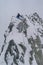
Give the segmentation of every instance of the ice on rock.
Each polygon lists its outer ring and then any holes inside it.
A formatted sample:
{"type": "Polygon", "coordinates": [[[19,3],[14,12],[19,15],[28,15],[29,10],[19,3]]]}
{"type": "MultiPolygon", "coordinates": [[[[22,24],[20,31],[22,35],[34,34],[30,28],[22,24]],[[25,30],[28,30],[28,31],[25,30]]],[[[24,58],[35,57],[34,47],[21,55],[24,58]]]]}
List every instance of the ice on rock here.
{"type": "Polygon", "coordinates": [[[0,58],[2,61],[1,60],[0,65],[2,64],[3,65],[36,65],[34,64],[39,65],[43,65],[43,21],[37,13],[36,12],[34,13],[33,14],[28,16],[29,15],[25,15],[25,16],[18,13],[18,15],[16,17],[12,16],[11,21],[7,29],[4,34],[4,41],[3,45],[1,49],[0,58]],[[3,55],[3,60],[2,58],[3,55]],[[1,63],[4,62],[3,64],[1,63]]]}

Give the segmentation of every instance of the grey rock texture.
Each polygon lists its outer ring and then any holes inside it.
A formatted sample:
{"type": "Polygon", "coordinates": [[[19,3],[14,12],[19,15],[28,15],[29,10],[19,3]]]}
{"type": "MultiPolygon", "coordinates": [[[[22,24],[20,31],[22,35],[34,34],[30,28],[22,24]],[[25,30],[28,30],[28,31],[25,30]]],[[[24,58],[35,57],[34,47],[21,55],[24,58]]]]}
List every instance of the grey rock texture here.
{"type": "Polygon", "coordinates": [[[34,13],[33,14],[28,16],[29,15],[22,16],[24,15],[20,15],[18,12],[18,14],[15,18],[14,16],[13,19],[10,23],[7,30],[5,31],[4,36],[4,43],[1,49],[0,58],[2,54],[4,51],[4,61],[6,64],[7,65],[34,65],[36,62],[36,65],[43,65],[43,21],[37,13],[36,12],[34,13]]]}

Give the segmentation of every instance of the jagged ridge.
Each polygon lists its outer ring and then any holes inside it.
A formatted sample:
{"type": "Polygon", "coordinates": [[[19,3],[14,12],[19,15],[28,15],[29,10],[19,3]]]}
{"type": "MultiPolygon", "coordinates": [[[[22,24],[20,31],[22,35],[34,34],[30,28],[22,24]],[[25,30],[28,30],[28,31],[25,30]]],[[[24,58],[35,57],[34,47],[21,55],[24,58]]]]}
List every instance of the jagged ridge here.
{"type": "Polygon", "coordinates": [[[15,19],[11,21],[9,25],[7,30],[5,31],[4,38],[5,38],[4,43],[2,47],[1,54],[4,50],[4,48],[7,44],[6,52],[5,50],[4,60],[6,63],[6,65],[8,65],[10,61],[10,65],[14,65],[12,64],[19,65],[23,65],[21,64],[25,65],[29,64],[27,65],[33,65],[33,61],[35,61],[36,61],[37,65],[43,65],[43,53],[42,52],[43,46],[42,42],[43,44],[43,21],[36,12],[34,13],[32,15],[26,16],[28,15],[25,16],[21,15],[18,13],[19,14],[15,17],[12,18],[15,19]],[[14,60],[12,62],[8,59],[13,56],[12,60],[14,60]],[[25,59],[28,58],[27,60],[25,59]],[[34,59],[35,57],[35,60],[34,59]]]}

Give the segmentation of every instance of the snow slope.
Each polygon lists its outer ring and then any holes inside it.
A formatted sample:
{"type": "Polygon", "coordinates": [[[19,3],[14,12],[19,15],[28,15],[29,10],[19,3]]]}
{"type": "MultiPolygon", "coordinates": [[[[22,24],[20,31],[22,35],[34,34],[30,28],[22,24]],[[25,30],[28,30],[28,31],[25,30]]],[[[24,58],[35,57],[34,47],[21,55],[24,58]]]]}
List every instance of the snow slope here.
{"type": "Polygon", "coordinates": [[[37,13],[36,12],[32,14],[28,16],[29,15],[22,16],[24,15],[20,15],[18,12],[18,15],[16,17],[12,16],[11,21],[9,25],[7,30],[5,31],[4,36],[4,41],[3,45],[1,49],[0,56],[0,65],[43,65],[43,21],[37,13]]]}

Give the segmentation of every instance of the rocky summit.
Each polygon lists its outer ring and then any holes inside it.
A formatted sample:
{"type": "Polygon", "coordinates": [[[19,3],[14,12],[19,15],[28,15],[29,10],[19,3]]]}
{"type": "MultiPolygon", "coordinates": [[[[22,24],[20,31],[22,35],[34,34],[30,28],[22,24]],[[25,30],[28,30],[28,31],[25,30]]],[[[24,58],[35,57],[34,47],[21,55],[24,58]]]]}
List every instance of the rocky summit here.
{"type": "Polygon", "coordinates": [[[37,13],[36,11],[35,13],[34,13],[30,15],[25,15],[25,16],[18,13],[16,17],[14,16],[12,16],[10,23],[8,26],[7,30],[5,30],[4,37],[4,42],[1,49],[0,55],[0,59],[2,59],[3,61],[1,65],[43,65],[43,19],[41,18],[40,17],[37,13]],[[2,58],[3,56],[3,59],[2,58]]]}

